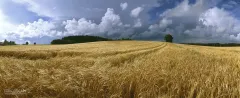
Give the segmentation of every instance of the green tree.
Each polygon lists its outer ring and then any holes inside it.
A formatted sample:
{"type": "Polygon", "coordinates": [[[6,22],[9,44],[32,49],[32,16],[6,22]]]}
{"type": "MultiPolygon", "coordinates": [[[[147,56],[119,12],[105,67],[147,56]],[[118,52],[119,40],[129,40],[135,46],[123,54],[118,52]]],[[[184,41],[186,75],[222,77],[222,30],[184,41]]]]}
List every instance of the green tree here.
{"type": "Polygon", "coordinates": [[[25,45],[28,45],[29,43],[30,42],[26,42],[25,45]]]}
{"type": "Polygon", "coordinates": [[[93,36],[83,35],[80,35],[76,36],[68,36],[61,39],[56,39],[51,42],[51,44],[67,44],[82,43],[90,42],[105,41],[111,41],[112,39],[105,38],[97,36],[93,36]]]}
{"type": "Polygon", "coordinates": [[[17,44],[13,41],[11,41],[10,40],[9,45],[15,45],[17,44]]]}
{"type": "Polygon", "coordinates": [[[165,34],[164,40],[167,42],[171,42],[172,43],[173,42],[173,38],[172,35],[168,34],[166,36],[165,34]]]}
{"type": "Polygon", "coordinates": [[[10,43],[5,39],[3,43],[4,45],[8,45],[10,43]]]}
{"type": "Polygon", "coordinates": [[[5,39],[3,43],[3,45],[15,45],[17,44],[13,41],[8,41],[5,39]]]}

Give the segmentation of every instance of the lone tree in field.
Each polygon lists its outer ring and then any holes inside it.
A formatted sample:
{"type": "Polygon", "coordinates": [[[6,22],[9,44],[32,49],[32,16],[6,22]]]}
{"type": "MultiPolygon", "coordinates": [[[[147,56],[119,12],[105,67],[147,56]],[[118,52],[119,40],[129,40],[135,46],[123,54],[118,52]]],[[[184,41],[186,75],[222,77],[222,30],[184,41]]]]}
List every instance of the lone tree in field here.
{"type": "Polygon", "coordinates": [[[34,42],[34,45],[36,45],[36,42],[34,42]]]}
{"type": "Polygon", "coordinates": [[[167,35],[166,34],[164,38],[166,42],[171,42],[172,44],[173,39],[172,35],[168,34],[167,35]]]}
{"type": "Polygon", "coordinates": [[[26,42],[25,45],[28,45],[29,43],[30,42],[26,42]]]}

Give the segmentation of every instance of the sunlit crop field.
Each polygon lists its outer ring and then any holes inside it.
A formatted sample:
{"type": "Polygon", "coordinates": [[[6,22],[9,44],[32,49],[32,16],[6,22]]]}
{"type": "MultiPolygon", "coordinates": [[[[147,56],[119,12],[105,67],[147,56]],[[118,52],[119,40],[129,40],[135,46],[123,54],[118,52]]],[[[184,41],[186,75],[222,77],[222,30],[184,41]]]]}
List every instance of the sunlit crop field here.
{"type": "Polygon", "coordinates": [[[126,98],[203,98],[232,97],[236,98],[240,96],[240,47],[227,47],[223,48],[185,45],[165,43],[161,42],[133,41],[111,41],[109,42],[100,42],[66,45],[47,45],[11,46],[0,46],[0,97],[6,98],[10,97],[15,98],[17,97],[22,98],[56,98],[126,98]],[[9,93],[5,93],[7,89],[9,93]]]}

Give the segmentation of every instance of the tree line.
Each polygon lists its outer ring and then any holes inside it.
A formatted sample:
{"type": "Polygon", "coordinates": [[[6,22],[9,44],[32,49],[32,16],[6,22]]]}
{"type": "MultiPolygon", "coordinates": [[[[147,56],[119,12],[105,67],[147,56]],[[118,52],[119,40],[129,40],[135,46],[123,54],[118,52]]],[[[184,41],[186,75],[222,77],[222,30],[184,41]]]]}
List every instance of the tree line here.
{"type": "MultiPolygon", "coordinates": [[[[2,45],[3,46],[14,45],[18,45],[14,42],[16,41],[9,41],[5,39],[3,42],[0,42],[0,47],[2,45]]],[[[29,42],[24,43],[26,44],[21,44],[24,45],[29,45],[29,42]]],[[[35,45],[36,45],[36,42],[32,43],[35,45]]]]}
{"type": "Polygon", "coordinates": [[[15,41],[7,41],[6,38],[3,42],[3,43],[0,44],[3,45],[5,46],[8,45],[16,45],[15,41]]]}
{"type": "Polygon", "coordinates": [[[97,36],[91,36],[86,35],[82,36],[70,36],[64,37],[61,39],[56,39],[51,42],[51,44],[68,44],[83,43],[89,42],[104,41],[111,41],[112,39],[105,38],[97,36]]]}
{"type": "MultiPolygon", "coordinates": [[[[76,35],[78,36],[70,36],[64,37],[61,39],[56,39],[51,42],[51,44],[68,44],[83,43],[90,42],[105,41],[114,41],[114,39],[106,38],[98,36],[81,35],[76,35]]],[[[133,40],[129,38],[122,38],[120,39],[115,39],[118,40],[133,40]]]]}
{"type": "Polygon", "coordinates": [[[193,45],[206,46],[220,47],[229,47],[240,46],[240,43],[180,43],[182,44],[193,45]]]}
{"type": "MultiPolygon", "coordinates": [[[[193,45],[206,46],[221,47],[229,47],[240,46],[240,43],[180,43],[182,44],[193,45]]],[[[165,34],[164,40],[167,42],[173,42],[173,36],[171,34],[167,34],[166,36],[165,34]]]]}
{"type": "MultiPolygon", "coordinates": [[[[131,38],[127,38],[115,39],[106,38],[98,36],[79,35],[77,36],[70,36],[64,37],[61,39],[56,39],[51,42],[51,44],[68,44],[83,43],[90,42],[105,41],[109,41],[126,40],[132,40],[131,38]]],[[[221,43],[182,43],[180,44],[195,45],[206,46],[223,47],[240,46],[240,43],[223,43],[225,44],[221,43]]],[[[174,38],[173,37],[171,34],[166,34],[164,37],[164,41],[167,42],[168,42],[172,43],[174,38]]],[[[4,40],[4,42],[0,43],[0,45],[17,45],[14,41],[10,41],[4,40]]],[[[25,44],[22,45],[27,45],[30,43],[28,42],[25,43],[25,44]]],[[[34,42],[34,45],[36,45],[36,42],[34,42]]]]}

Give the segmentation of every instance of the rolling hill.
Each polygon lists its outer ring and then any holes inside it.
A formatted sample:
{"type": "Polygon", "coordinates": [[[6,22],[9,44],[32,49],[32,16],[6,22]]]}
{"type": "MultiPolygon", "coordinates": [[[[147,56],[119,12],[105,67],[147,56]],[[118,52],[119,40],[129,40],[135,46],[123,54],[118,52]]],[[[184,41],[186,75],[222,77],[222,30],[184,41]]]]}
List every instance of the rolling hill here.
{"type": "Polygon", "coordinates": [[[43,97],[78,98],[131,98],[180,98],[190,98],[229,97],[240,97],[240,47],[212,47],[188,45],[176,44],[160,42],[136,41],[107,41],[105,42],[98,42],[64,45],[47,45],[25,46],[8,46],[0,47],[0,97],[14,97],[15,94],[21,98],[36,97],[43,97]],[[6,94],[6,89],[10,92],[16,90],[24,90],[20,94],[16,93],[10,94],[6,94]]]}

